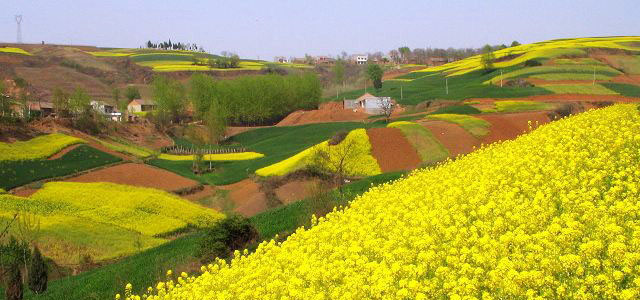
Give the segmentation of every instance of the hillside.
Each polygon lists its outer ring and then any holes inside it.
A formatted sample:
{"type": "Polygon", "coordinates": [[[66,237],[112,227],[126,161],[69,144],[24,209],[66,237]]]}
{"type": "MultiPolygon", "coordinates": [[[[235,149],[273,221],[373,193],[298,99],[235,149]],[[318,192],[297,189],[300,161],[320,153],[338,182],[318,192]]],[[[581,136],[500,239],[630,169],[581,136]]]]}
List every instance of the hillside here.
{"type": "Polygon", "coordinates": [[[637,245],[636,202],[640,185],[631,166],[637,165],[640,146],[637,135],[640,118],[636,105],[616,105],[552,123],[514,141],[492,145],[467,156],[432,169],[421,170],[404,179],[372,189],[352,202],[350,207],[315,220],[311,229],[300,228],[284,242],[263,242],[253,254],[237,252],[230,263],[220,260],[202,269],[202,275],[190,277],[183,273],[175,282],[159,283],[151,293],[161,299],[272,299],[277,298],[296,299],[311,295],[318,299],[358,299],[391,298],[412,299],[485,297],[498,298],[634,298],[638,292],[637,245]]]}
{"type": "Polygon", "coordinates": [[[101,48],[89,46],[21,44],[0,44],[0,79],[7,80],[24,79],[29,86],[30,92],[39,99],[47,101],[51,99],[52,91],[57,88],[70,92],[79,87],[84,89],[95,99],[111,101],[111,92],[113,87],[122,87],[128,85],[136,85],[142,90],[143,97],[150,97],[147,86],[154,74],[159,73],[179,79],[186,79],[194,72],[204,72],[217,77],[225,77],[260,73],[269,63],[251,60],[241,60],[237,68],[222,69],[209,67],[207,64],[210,60],[220,58],[220,56],[192,51],[174,50],[111,48],[101,48]]]}
{"type": "MultiPolygon", "coordinates": [[[[600,38],[582,38],[553,40],[517,46],[494,51],[493,67],[485,71],[482,65],[481,54],[439,66],[426,68],[384,81],[383,87],[379,92],[370,87],[368,91],[383,96],[391,96],[402,104],[414,105],[424,101],[436,99],[461,100],[476,98],[525,98],[533,96],[562,95],[564,99],[587,99],[640,97],[640,37],[604,37],[600,38]]],[[[339,99],[346,98],[355,98],[362,94],[365,90],[355,90],[339,95],[339,99]]]]}

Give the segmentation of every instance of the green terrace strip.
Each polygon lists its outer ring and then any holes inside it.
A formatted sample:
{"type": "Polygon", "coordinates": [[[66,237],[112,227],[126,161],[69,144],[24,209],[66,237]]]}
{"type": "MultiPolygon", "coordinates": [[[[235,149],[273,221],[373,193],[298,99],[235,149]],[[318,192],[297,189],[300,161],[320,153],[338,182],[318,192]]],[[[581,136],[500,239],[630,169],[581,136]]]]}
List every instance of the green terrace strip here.
{"type": "Polygon", "coordinates": [[[20,141],[12,143],[4,143],[0,142],[0,161],[8,161],[29,160],[44,159],[49,157],[69,146],[80,143],[85,143],[82,139],[57,133],[55,133],[36,137],[27,141],[20,141]]]}
{"type": "Polygon", "coordinates": [[[506,100],[501,101],[495,101],[494,103],[496,107],[496,112],[502,112],[506,113],[513,112],[530,111],[545,110],[552,109],[553,105],[542,102],[530,101],[520,100],[516,101],[506,100]]]}
{"type": "Polygon", "coordinates": [[[444,121],[452,123],[459,125],[467,131],[474,136],[479,138],[484,136],[488,134],[490,125],[487,121],[467,115],[447,114],[428,115],[425,119],[433,120],[437,120],[444,121]]]}
{"type": "Polygon", "coordinates": [[[542,85],[541,87],[551,91],[556,94],[579,94],[602,95],[617,95],[618,93],[603,86],[599,84],[552,84],[550,85],[542,85]]]}
{"type": "Polygon", "coordinates": [[[640,97],[640,86],[622,83],[604,83],[601,85],[621,95],[629,97],[640,97]]]}
{"type": "MultiPolygon", "coordinates": [[[[250,151],[264,154],[264,157],[251,160],[235,161],[213,162],[214,172],[201,175],[194,175],[192,169],[192,161],[174,161],[158,159],[152,159],[147,162],[150,164],[171,171],[182,176],[196,180],[202,183],[214,185],[224,185],[234,183],[245,179],[259,169],[276,163],[286,159],[312,146],[328,139],[340,131],[350,131],[357,128],[363,128],[366,124],[359,122],[338,122],[334,123],[323,123],[298,126],[259,128],[233,136],[229,142],[240,145],[250,151]]],[[[384,123],[375,123],[370,126],[384,127],[384,123]]]]}
{"type": "Polygon", "coordinates": [[[604,65],[604,63],[595,59],[591,58],[572,58],[574,59],[566,58],[558,58],[553,60],[553,63],[559,65],[563,65],[567,64],[572,65],[604,65]]]}
{"type": "MultiPolygon", "coordinates": [[[[538,87],[500,87],[495,85],[483,84],[496,76],[501,73],[497,71],[486,73],[482,71],[474,71],[463,75],[455,76],[446,78],[446,74],[440,73],[429,76],[416,79],[409,82],[397,81],[384,81],[383,86],[379,91],[373,91],[367,88],[367,92],[379,96],[388,96],[404,105],[414,105],[429,99],[460,100],[479,97],[488,98],[518,98],[536,95],[552,94],[548,90],[538,87]],[[446,85],[448,85],[448,94],[447,92],[446,85]]],[[[339,99],[355,99],[364,93],[365,89],[361,89],[340,93],[339,99]]],[[[517,69],[518,67],[504,68],[504,72],[517,69]]]]}
{"type": "Polygon", "coordinates": [[[554,73],[583,73],[592,74],[594,73],[607,76],[615,76],[623,73],[608,66],[594,65],[595,66],[577,65],[562,65],[560,66],[538,66],[525,68],[510,72],[505,72],[501,75],[496,76],[490,80],[483,82],[487,84],[491,83],[496,84],[503,80],[527,77],[534,75],[554,73]]]}
{"type": "Polygon", "coordinates": [[[430,130],[419,124],[411,122],[401,121],[389,123],[388,127],[397,128],[401,130],[407,139],[417,151],[420,156],[423,163],[429,165],[445,160],[449,156],[449,152],[437,139],[430,130]]]}
{"type": "Polygon", "coordinates": [[[91,139],[97,142],[111,150],[125,154],[134,156],[142,159],[147,158],[154,155],[154,151],[146,148],[134,145],[128,144],[124,142],[112,141],[107,141],[102,139],[96,138],[91,137],[91,139]]]}
{"type": "Polygon", "coordinates": [[[39,180],[69,175],[86,170],[115,163],[121,161],[121,159],[110,154],[106,153],[85,145],[80,145],[57,159],[51,160],[32,160],[10,161],[0,161],[0,188],[9,189],[24,185],[39,180]]]}
{"type": "Polygon", "coordinates": [[[477,114],[481,113],[481,111],[474,107],[470,105],[457,105],[441,107],[432,113],[430,114],[477,114]]]}
{"type": "MultiPolygon", "coordinates": [[[[70,276],[49,282],[48,290],[44,294],[36,295],[29,290],[25,290],[25,299],[110,299],[117,293],[121,292],[123,286],[127,283],[132,283],[138,292],[143,292],[148,286],[152,286],[159,280],[165,278],[165,272],[170,269],[176,272],[197,261],[195,257],[198,246],[198,242],[202,235],[197,233],[187,235],[146,250],[118,261],[90,271],[84,272],[76,276],[70,276]]],[[[405,174],[397,171],[397,173],[387,173],[366,178],[343,186],[341,191],[334,190],[329,192],[321,199],[329,203],[318,203],[318,200],[312,197],[267,211],[250,218],[263,240],[270,240],[278,234],[286,234],[294,232],[299,226],[311,226],[311,215],[315,213],[318,204],[331,206],[347,206],[350,200],[363,193],[371,187],[400,178],[405,174]]],[[[4,286],[0,286],[0,292],[4,292],[4,286]]]]}
{"type": "Polygon", "coordinates": [[[612,76],[600,74],[595,74],[595,75],[587,73],[551,73],[547,74],[537,74],[528,77],[531,78],[540,79],[550,81],[573,80],[582,80],[586,81],[590,80],[605,81],[611,80],[612,76]]]}

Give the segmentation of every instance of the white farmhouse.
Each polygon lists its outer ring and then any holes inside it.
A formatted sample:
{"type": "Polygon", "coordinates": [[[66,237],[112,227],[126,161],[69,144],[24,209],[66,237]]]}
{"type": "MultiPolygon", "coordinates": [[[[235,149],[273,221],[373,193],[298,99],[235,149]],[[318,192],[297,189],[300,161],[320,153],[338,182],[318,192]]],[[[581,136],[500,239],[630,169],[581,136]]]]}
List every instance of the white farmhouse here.
{"type": "Polygon", "coordinates": [[[356,111],[361,111],[373,115],[384,114],[384,107],[389,107],[389,105],[393,105],[393,100],[389,97],[380,97],[374,96],[366,92],[365,94],[354,100],[344,100],[343,105],[344,109],[350,109],[356,111]]]}
{"type": "Polygon", "coordinates": [[[352,56],[352,61],[356,64],[360,65],[367,64],[368,60],[368,56],[367,55],[357,54],[352,56]]]}

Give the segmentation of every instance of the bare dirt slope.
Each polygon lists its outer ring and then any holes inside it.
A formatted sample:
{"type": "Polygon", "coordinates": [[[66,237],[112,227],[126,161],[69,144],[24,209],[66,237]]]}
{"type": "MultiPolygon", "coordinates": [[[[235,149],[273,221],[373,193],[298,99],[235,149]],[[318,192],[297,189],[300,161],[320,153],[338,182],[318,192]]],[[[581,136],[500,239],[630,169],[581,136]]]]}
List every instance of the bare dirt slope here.
{"type": "Polygon", "coordinates": [[[291,126],[315,123],[317,123],[347,121],[359,121],[366,120],[369,115],[362,112],[355,112],[351,110],[344,110],[341,102],[328,102],[320,105],[319,110],[301,111],[297,111],[292,113],[279,122],[276,126],[291,126]]]}
{"type": "Polygon", "coordinates": [[[246,217],[252,216],[264,211],[268,208],[266,196],[260,189],[260,185],[250,179],[246,179],[239,182],[229,185],[217,187],[229,191],[228,197],[235,204],[234,211],[246,217]]]}
{"type": "Polygon", "coordinates": [[[482,143],[487,144],[495,142],[514,139],[524,133],[529,131],[529,121],[531,121],[532,129],[542,125],[550,122],[547,112],[541,111],[539,112],[528,112],[516,113],[479,115],[478,117],[487,121],[491,124],[490,133],[482,139],[482,143]]]}
{"type": "Polygon", "coordinates": [[[372,148],[372,154],[377,160],[382,172],[388,172],[406,170],[411,170],[417,168],[421,162],[419,155],[400,130],[396,128],[374,128],[367,131],[372,148]]]}
{"type": "Polygon", "coordinates": [[[472,152],[474,148],[480,146],[480,141],[464,129],[458,125],[442,121],[425,121],[420,123],[433,133],[433,134],[440,142],[444,146],[449,150],[451,157],[472,152]]]}

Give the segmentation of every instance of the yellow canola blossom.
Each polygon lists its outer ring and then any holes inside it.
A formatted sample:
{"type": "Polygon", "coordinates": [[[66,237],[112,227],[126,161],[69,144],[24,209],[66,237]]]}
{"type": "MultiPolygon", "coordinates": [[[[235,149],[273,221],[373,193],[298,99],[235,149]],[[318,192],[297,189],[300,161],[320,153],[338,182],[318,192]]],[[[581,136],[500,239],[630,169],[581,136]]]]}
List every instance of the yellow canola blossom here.
{"type": "MultiPolygon", "coordinates": [[[[255,152],[243,152],[239,153],[213,154],[206,154],[203,159],[207,161],[231,161],[250,160],[264,157],[264,154],[255,152]]],[[[179,155],[165,154],[161,154],[157,157],[160,159],[176,161],[194,160],[194,155],[179,155]]]]}
{"type": "Polygon", "coordinates": [[[39,136],[27,141],[20,141],[12,143],[6,143],[0,142],[0,161],[34,160],[40,159],[44,159],[51,156],[65,148],[71,145],[81,143],[86,143],[82,139],[57,133],[39,136]]]}
{"type": "Polygon", "coordinates": [[[49,182],[41,189],[30,197],[33,201],[39,201],[49,207],[57,207],[54,212],[80,217],[94,221],[117,226],[142,233],[149,236],[154,236],[172,232],[190,226],[203,227],[210,226],[223,217],[221,213],[200,206],[180,197],[161,190],[108,183],[49,182]]]}
{"type": "Polygon", "coordinates": [[[255,173],[260,176],[281,176],[306,167],[312,167],[319,170],[332,172],[336,171],[340,164],[340,160],[345,158],[343,168],[346,175],[353,176],[370,176],[380,174],[381,171],[376,159],[371,154],[371,145],[367,133],[365,129],[355,129],[350,132],[343,141],[336,145],[330,146],[327,141],[321,143],[307,149],[289,158],[274,164],[257,170],[255,173]],[[317,159],[320,153],[326,154],[325,159],[317,159]]]}
{"type": "Polygon", "coordinates": [[[12,47],[0,47],[0,53],[9,53],[20,54],[30,56],[32,56],[32,54],[25,50],[20,48],[12,47]]]}
{"type": "Polygon", "coordinates": [[[313,221],[314,225],[311,229],[300,228],[283,242],[263,242],[253,254],[237,252],[230,264],[222,261],[202,267],[202,275],[157,284],[147,299],[478,299],[637,299],[640,295],[640,150],[640,115],[635,105],[617,105],[553,122],[514,140],[488,146],[437,167],[418,171],[403,179],[373,188],[353,201],[349,207],[313,221]]]}

